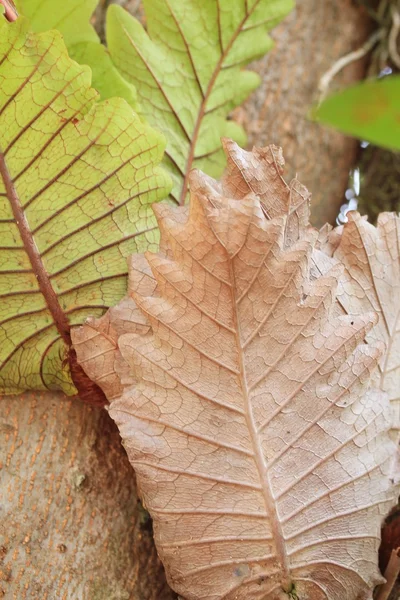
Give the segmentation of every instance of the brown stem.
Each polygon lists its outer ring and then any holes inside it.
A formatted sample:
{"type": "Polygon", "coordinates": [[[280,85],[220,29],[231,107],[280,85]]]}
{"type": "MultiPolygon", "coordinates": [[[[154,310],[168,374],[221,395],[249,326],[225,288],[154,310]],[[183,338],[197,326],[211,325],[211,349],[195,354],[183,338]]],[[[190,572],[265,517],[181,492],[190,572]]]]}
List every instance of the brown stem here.
{"type": "Polygon", "coordinates": [[[0,174],[4,182],[8,199],[12,209],[14,218],[18,228],[23,244],[38,282],[39,288],[44,298],[59,333],[63,340],[67,345],[71,345],[70,327],[68,319],[63,310],[60,304],[57,296],[53,288],[32,234],[31,230],[17,192],[11,175],[7,166],[4,154],[0,151],[0,174]]]}
{"type": "Polygon", "coordinates": [[[189,188],[189,177],[194,162],[196,146],[201,127],[206,111],[206,107],[211,95],[218,77],[221,71],[223,64],[227,57],[233,45],[240,34],[246,22],[254,12],[259,4],[259,0],[257,0],[249,10],[246,10],[245,15],[234,32],[226,47],[221,49],[221,55],[211,77],[205,93],[202,100],[193,132],[189,150],[187,162],[185,168],[185,174],[179,202],[181,206],[185,204],[187,195],[189,188]]]}
{"type": "Polygon", "coordinates": [[[76,355],[72,347],[70,325],[67,315],[61,306],[57,295],[52,285],[35,240],[10,172],[8,168],[4,154],[0,151],[0,175],[4,182],[6,193],[12,209],[13,215],[32,268],[38,282],[39,289],[43,296],[60,336],[69,349],[68,356],[72,378],[81,399],[91,404],[105,405],[107,401],[101,389],[90,380],[77,362],[76,355]]]}
{"type": "Polygon", "coordinates": [[[5,10],[4,12],[6,17],[8,21],[12,22],[16,20],[18,17],[18,13],[16,8],[12,0],[0,0],[0,4],[4,5],[5,10]]]}
{"type": "Polygon", "coordinates": [[[386,580],[386,583],[379,587],[377,595],[375,600],[388,600],[391,592],[392,591],[400,572],[400,547],[392,550],[391,556],[388,564],[386,568],[384,576],[386,580]]]}

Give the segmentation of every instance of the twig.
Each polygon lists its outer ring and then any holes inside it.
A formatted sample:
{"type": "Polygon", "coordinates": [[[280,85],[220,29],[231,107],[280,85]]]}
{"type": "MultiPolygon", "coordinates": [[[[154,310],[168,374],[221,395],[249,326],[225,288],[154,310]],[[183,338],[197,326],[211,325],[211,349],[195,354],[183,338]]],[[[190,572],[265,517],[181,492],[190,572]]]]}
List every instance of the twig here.
{"type": "Polygon", "coordinates": [[[377,12],[378,16],[378,18],[381,22],[384,19],[385,15],[386,12],[390,4],[391,0],[381,0],[379,4],[377,12]]]}
{"type": "Polygon", "coordinates": [[[391,556],[388,564],[386,568],[384,576],[386,580],[386,583],[379,587],[378,593],[375,600],[387,600],[396,582],[398,576],[400,572],[400,546],[399,548],[392,550],[391,556]]]}
{"type": "Polygon", "coordinates": [[[14,4],[12,0],[0,0],[0,5],[1,3],[4,7],[4,13],[6,18],[11,22],[15,21],[18,17],[18,13],[14,4]]]}
{"type": "Polygon", "coordinates": [[[318,88],[319,90],[320,96],[319,103],[325,98],[332,80],[344,67],[358,60],[370,52],[380,39],[382,39],[384,33],[383,29],[379,29],[371,35],[365,43],[359,48],[342,57],[335,62],[325,74],[321,77],[318,88]]]}
{"type": "Polygon", "coordinates": [[[400,68],[400,55],[397,48],[398,38],[400,31],[400,15],[399,10],[392,6],[391,10],[392,16],[392,20],[393,24],[389,34],[388,42],[389,50],[389,54],[392,61],[399,70],[400,68]]]}

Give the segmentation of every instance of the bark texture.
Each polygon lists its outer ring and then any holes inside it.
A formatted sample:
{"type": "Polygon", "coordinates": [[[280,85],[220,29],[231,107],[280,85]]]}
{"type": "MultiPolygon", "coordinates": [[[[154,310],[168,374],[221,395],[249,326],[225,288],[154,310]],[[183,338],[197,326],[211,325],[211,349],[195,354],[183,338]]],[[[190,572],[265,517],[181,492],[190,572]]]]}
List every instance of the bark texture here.
{"type": "Polygon", "coordinates": [[[361,183],[361,188],[358,211],[362,214],[367,214],[370,221],[374,223],[381,212],[385,211],[389,211],[399,212],[400,208],[399,188],[400,174],[400,154],[371,145],[362,151],[362,157],[359,165],[363,179],[361,183]]]}
{"type": "Polygon", "coordinates": [[[90,407],[57,394],[49,394],[17,396],[0,399],[0,481],[1,493],[0,516],[0,596],[10,600],[169,600],[173,597],[167,588],[163,572],[153,545],[150,519],[137,499],[135,477],[120,442],[119,434],[105,410],[90,407]]]}
{"type": "MultiPolygon", "coordinates": [[[[290,179],[298,174],[299,180],[313,193],[311,214],[313,223],[319,227],[327,221],[333,223],[344,200],[344,193],[347,187],[349,171],[357,157],[358,141],[309,120],[309,111],[318,99],[318,85],[321,77],[339,58],[360,47],[370,34],[371,24],[365,11],[352,0],[297,0],[295,9],[272,33],[275,43],[274,50],[253,66],[262,78],[262,84],[240,110],[240,117],[249,135],[249,143],[258,146],[272,143],[283,147],[286,163],[285,178],[290,179]]],[[[330,89],[334,90],[348,85],[364,76],[367,63],[364,59],[351,64],[335,78],[330,89]]]]}

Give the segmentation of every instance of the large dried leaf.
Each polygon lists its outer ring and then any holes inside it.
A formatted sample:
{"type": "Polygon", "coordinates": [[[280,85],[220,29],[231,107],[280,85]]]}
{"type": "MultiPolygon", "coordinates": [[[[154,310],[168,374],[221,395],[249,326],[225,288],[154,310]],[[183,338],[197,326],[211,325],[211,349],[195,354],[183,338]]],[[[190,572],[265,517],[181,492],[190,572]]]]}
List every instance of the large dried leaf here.
{"type": "Polygon", "coordinates": [[[150,203],[165,197],[169,190],[168,176],[157,167],[163,152],[163,138],[139,119],[125,101],[118,99],[97,103],[97,93],[90,87],[90,73],[88,67],[81,67],[69,58],[60,34],[56,32],[37,34],[27,32],[27,22],[22,18],[11,24],[0,17],[0,224],[1,237],[0,258],[0,388],[3,393],[14,393],[27,389],[61,388],[68,393],[75,392],[66,364],[70,339],[70,325],[80,323],[90,314],[100,315],[123,296],[126,290],[127,256],[133,252],[157,247],[158,233],[150,203]]]}
{"type": "Polygon", "coordinates": [[[135,86],[143,113],[149,123],[163,131],[168,141],[164,163],[174,181],[171,197],[182,205],[187,197],[190,170],[194,167],[200,168],[212,176],[220,176],[224,166],[224,158],[220,142],[221,136],[229,136],[245,144],[244,130],[234,122],[226,120],[230,111],[241,103],[259,83],[259,77],[254,72],[243,70],[244,66],[267,52],[273,44],[267,34],[294,6],[291,0],[143,0],[146,17],[146,32],[141,23],[116,4],[109,7],[107,15],[107,44],[113,61],[125,79],[135,86]]]}
{"type": "Polygon", "coordinates": [[[394,413],[394,429],[400,431],[400,218],[394,213],[381,213],[376,228],[356,212],[351,212],[345,225],[328,234],[323,250],[331,255],[344,265],[345,271],[338,290],[338,300],[348,314],[353,315],[372,310],[379,315],[378,324],[368,333],[366,340],[373,344],[379,341],[385,343],[386,351],[379,362],[378,369],[373,382],[375,386],[387,392],[391,401],[394,413]]]}
{"type": "MultiPolygon", "coordinates": [[[[383,349],[362,342],[376,321],[375,313],[337,317],[336,288],[341,268],[310,282],[310,268],[315,232],[305,229],[295,242],[288,242],[288,217],[266,218],[264,207],[252,191],[240,200],[229,198],[229,189],[243,189],[252,180],[251,165],[240,183],[231,164],[233,178],[225,177],[220,185],[201,173],[192,174],[190,210],[157,205],[162,242],[160,253],[131,257],[129,296],[100,320],[91,320],[73,333],[77,354],[87,372],[102,386],[111,401],[110,414],[116,421],[139,482],[145,504],[153,516],[156,543],[172,586],[185,598],[193,600],[289,600],[351,600],[372,598],[372,588],[380,579],[377,562],[381,520],[395,499],[389,476],[394,446],[388,435],[392,417],[385,394],[365,388],[383,349]]],[[[271,190],[280,185],[268,156],[255,152],[254,162],[269,180],[261,185],[271,190]]],[[[286,213],[290,196],[285,187],[278,199],[286,213]]]]}

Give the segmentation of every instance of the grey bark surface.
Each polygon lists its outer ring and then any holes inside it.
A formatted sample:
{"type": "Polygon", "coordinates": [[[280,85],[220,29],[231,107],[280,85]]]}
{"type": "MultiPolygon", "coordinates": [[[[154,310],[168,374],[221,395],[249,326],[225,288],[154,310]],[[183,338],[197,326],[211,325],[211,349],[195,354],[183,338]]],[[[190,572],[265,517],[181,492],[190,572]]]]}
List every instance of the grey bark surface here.
{"type": "Polygon", "coordinates": [[[167,587],[162,569],[153,545],[150,519],[138,501],[135,477],[122,447],[117,429],[104,409],[93,408],[58,394],[49,393],[16,397],[4,397],[0,401],[0,597],[13,600],[169,600],[173,597],[167,587]]]}

